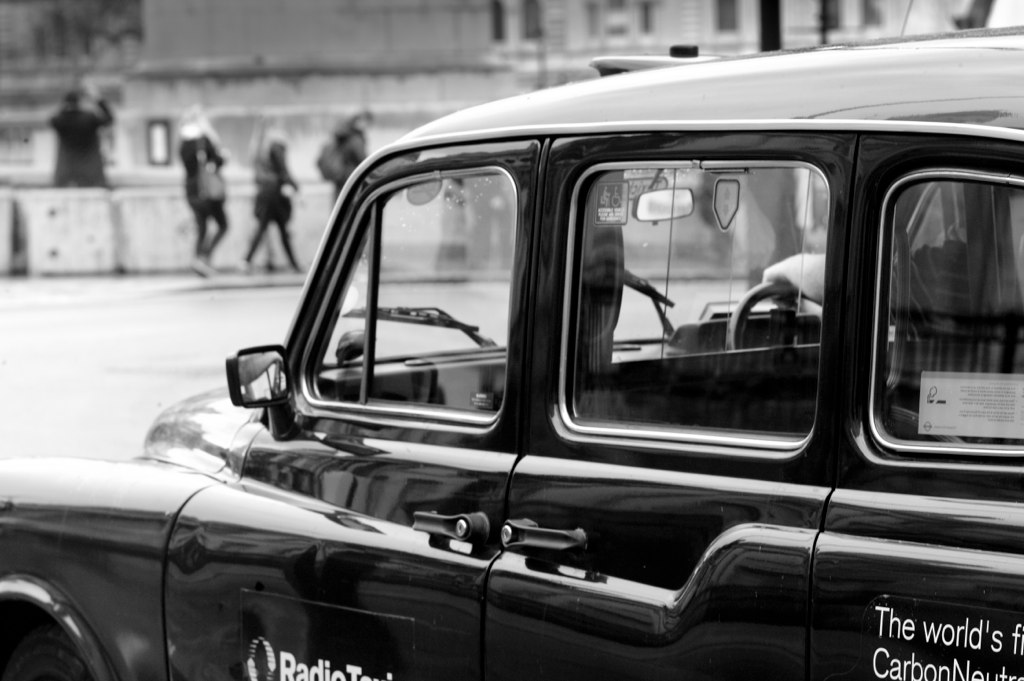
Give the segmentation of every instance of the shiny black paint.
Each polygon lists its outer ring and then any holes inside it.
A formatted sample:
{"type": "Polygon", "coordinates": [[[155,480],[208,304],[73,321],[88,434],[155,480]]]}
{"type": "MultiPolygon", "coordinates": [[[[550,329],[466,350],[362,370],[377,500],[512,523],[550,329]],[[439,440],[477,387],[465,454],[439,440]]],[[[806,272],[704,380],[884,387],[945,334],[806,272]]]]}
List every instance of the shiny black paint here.
{"type": "MultiPolygon", "coordinates": [[[[950,620],[963,619],[976,607],[1011,612],[1024,610],[1024,541],[1020,503],[1024,495],[1024,478],[1019,457],[952,456],[935,453],[912,455],[892,451],[874,439],[867,428],[871,341],[869,333],[844,333],[845,354],[853,359],[843,370],[846,430],[850,435],[840,442],[838,480],[815,552],[812,596],[811,679],[825,679],[852,669],[872,638],[862,633],[872,602],[886,594],[944,604],[950,620]]],[[[923,169],[954,168],[1006,174],[1024,175],[1024,145],[964,138],[886,135],[865,135],[860,145],[856,195],[864,198],[856,202],[848,282],[847,329],[870,328],[876,307],[873,286],[882,220],[880,208],[886,188],[902,175],[923,169]]]]}
{"type": "MultiPolygon", "coordinates": [[[[414,623],[415,645],[388,645],[387,629],[382,627],[379,640],[362,652],[361,662],[386,654],[396,678],[476,678],[479,674],[479,604],[483,588],[482,574],[494,552],[479,550],[465,556],[448,542],[437,542],[403,524],[384,521],[267,484],[249,483],[211,488],[189,503],[170,544],[167,589],[167,616],[171,679],[236,679],[246,641],[239,637],[239,596],[244,589],[259,594],[296,598],[318,606],[339,606],[411,619],[414,623]]],[[[310,656],[327,654],[319,642],[317,621],[311,614],[282,621],[269,616],[257,626],[271,638],[276,629],[304,632],[310,656]]]]}
{"type": "Polygon", "coordinates": [[[487,677],[506,679],[525,673],[532,678],[677,678],[681,674],[710,678],[742,678],[750,675],[753,660],[774,679],[803,675],[804,639],[799,634],[806,625],[810,556],[827,488],[746,481],[730,478],[554,460],[531,455],[515,469],[509,517],[530,519],[545,527],[582,527],[589,539],[585,552],[524,551],[503,553],[490,574],[486,630],[487,677]],[[532,659],[510,664],[520,649],[538,651],[532,659]]]}
{"type": "Polygon", "coordinates": [[[213,475],[231,478],[240,474],[245,450],[254,434],[261,429],[258,425],[259,412],[233,407],[224,388],[218,388],[189,398],[166,409],[151,425],[145,437],[144,448],[146,458],[185,466],[213,475]]]}
{"type": "MultiPolygon", "coordinates": [[[[557,411],[559,356],[549,351],[551,339],[562,336],[563,297],[538,294],[530,368],[531,392],[547,399],[531,401],[525,454],[516,467],[510,489],[508,518],[532,520],[545,529],[582,529],[589,540],[585,551],[508,550],[500,556],[490,574],[486,628],[486,676],[491,679],[688,678],[747,679],[754,675],[775,679],[801,678],[806,672],[806,627],[808,623],[811,560],[816,533],[822,522],[832,474],[834,392],[820,389],[816,428],[808,442],[781,455],[742,442],[714,447],[679,441],[659,446],[629,436],[580,438],[570,432],[557,411]],[[512,664],[521,650],[536,651],[535,656],[512,664]]],[[[553,143],[544,209],[536,292],[560,291],[564,288],[568,232],[570,200],[578,176],[592,164],[615,161],[731,159],[805,161],[821,169],[830,182],[836,218],[829,242],[834,257],[842,257],[846,200],[856,140],[852,135],[735,134],[633,135],[562,140],[553,143]]],[[[823,374],[827,376],[837,357],[825,347],[821,356],[823,374]]],[[[838,328],[826,314],[826,337],[838,328]]]]}
{"type": "Polygon", "coordinates": [[[12,603],[30,602],[61,623],[88,660],[96,678],[146,681],[166,676],[166,650],[163,626],[163,565],[166,545],[179,508],[192,494],[216,482],[207,477],[182,468],[150,462],[126,463],[52,459],[32,461],[0,461],[0,555],[4,564],[0,578],[0,617],[6,618],[12,603]]]}

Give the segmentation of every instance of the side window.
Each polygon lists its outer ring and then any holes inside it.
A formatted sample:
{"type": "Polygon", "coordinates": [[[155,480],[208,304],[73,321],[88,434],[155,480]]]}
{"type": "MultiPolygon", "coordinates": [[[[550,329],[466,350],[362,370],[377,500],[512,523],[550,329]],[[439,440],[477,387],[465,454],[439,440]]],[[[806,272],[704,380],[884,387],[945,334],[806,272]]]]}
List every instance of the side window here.
{"type": "Polygon", "coordinates": [[[1024,310],[1024,183],[964,174],[956,178],[917,176],[898,186],[889,197],[887,214],[885,258],[888,289],[881,301],[878,371],[874,389],[876,427],[885,437],[898,443],[964,447],[1019,446],[1024,443],[1024,310]]]}
{"type": "Polygon", "coordinates": [[[516,227],[515,184],[508,174],[495,168],[415,178],[379,195],[362,216],[364,234],[358,266],[339,299],[332,328],[317,367],[315,388],[320,399],[355,404],[411,404],[493,413],[501,406],[504,388],[513,241],[516,227]]]}
{"type": "Polygon", "coordinates": [[[795,164],[692,162],[659,166],[598,168],[582,182],[578,193],[574,279],[570,282],[575,322],[569,343],[572,359],[565,382],[567,419],[577,428],[645,430],[653,436],[687,430],[692,437],[745,435],[789,443],[807,436],[814,424],[829,200],[827,184],[817,169],[795,164]]]}

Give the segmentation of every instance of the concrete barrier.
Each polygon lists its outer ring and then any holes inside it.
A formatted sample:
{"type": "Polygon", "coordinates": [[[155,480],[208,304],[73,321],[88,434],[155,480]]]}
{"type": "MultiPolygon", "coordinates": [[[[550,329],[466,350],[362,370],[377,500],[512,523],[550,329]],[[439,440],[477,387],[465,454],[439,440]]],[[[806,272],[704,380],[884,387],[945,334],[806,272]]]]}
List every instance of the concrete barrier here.
{"type": "Polygon", "coordinates": [[[104,189],[32,189],[14,191],[24,221],[23,232],[26,251],[26,268],[28,274],[91,274],[117,271],[116,253],[117,241],[114,225],[110,192],[104,189]]]}
{"type": "Polygon", "coordinates": [[[180,188],[158,187],[116,189],[111,196],[113,211],[117,217],[117,260],[119,268],[126,273],[154,273],[178,271],[187,267],[193,256],[195,230],[192,214],[180,188]]]}
{"type": "MultiPolygon", "coordinates": [[[[195,222],[180,185],[114,189],[9,189],[0,195],[0,274],[10,272],[14,261],[23,258],[28,275],[176,272],[188,269],[194,254],[196,234],[195,222]],[[14,253],[13,213],[20,210],[25,254],[14,253]]],[[[289,228],[295,253],[303,268],[309,265],[315,255],[334,202],[333,188],[325,183],[303,185],[293,200],[293,215],[289,228]]],[[[257,225],[253,212],[255,188],[250,182],[229,185],[226,211],[230,230],[213,255],[213,266],[224,269],[237,268],[245,257],[257,225]]],[[[265,265],[269,256],[278,268],[286,264],[276,228],[272,225],[254,262],[259,266],[265,265]]],[[[212,222],[207,227],[212,233],[216,228],[212,222]]]]}

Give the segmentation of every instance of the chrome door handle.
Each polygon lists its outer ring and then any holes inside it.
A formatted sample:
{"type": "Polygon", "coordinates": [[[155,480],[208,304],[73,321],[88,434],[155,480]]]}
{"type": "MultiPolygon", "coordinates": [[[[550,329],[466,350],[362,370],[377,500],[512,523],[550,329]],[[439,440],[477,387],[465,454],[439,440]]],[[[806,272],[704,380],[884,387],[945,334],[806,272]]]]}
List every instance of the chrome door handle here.
{"type": "Polygon", "coordinates": [[[501,530],[501,542],[504,547],[521,546],[556,550],[585,549],[587,545],[587,536],[584,530],[580,528],[572,530],[561,530],[542,528],[532,521],[527,519],[507,520],[501,530]]]}
{"type": "Polygon", "coordinates": [[[431,512],[416,511],[414,515],[413,529],[437,536],[441,536],[461,541],[486,541],[490,533],[490,525],[487,515],[482,512],[454,515],[442,515],[431,512]]]}

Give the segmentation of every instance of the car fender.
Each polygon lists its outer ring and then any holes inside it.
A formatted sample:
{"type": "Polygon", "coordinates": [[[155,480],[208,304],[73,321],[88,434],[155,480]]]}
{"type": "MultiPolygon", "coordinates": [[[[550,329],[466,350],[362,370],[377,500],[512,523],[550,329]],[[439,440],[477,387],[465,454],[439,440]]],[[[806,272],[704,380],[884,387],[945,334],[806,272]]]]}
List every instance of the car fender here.
{"type": "Polygon", "coordinates": [[[263,410],[254,410],[237,407],[231,404],[226,388],[220,388],[193,396],[169,407],[158,416],[149,428],[145,438],[144,457],[187,467],[224,480],[238,479],[245,454],[253,438],[264,429],[259,420],[263,410]]]}
{"type": "MultiPolygon", "coordinates": [[[[122,462],[49,458],[0,460],[0,554],[5,558],[0,573],[4,608],[18,602],[38,607],[61,624],[98,677],[131,681],[166,677],[167,646],[163,631],[163,585],[168,540],[182,508],[200,489],[221,484],[214,477],[179,466],[144,460],[122,462]]],[[[0,646],[8,649],[18,640],[12,634],[0,646]]],[[[25,634],[24,630],[5,633],[25,634]]]]}

